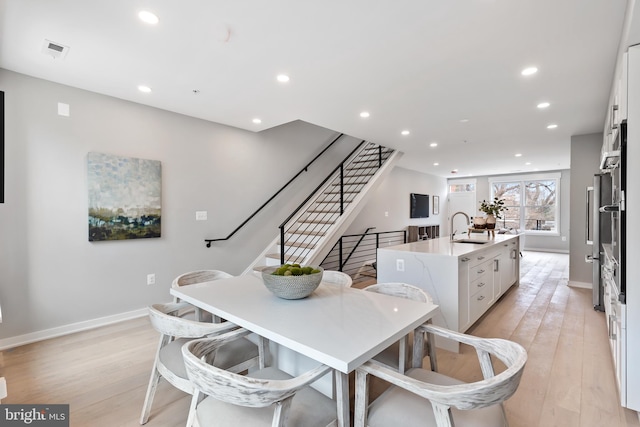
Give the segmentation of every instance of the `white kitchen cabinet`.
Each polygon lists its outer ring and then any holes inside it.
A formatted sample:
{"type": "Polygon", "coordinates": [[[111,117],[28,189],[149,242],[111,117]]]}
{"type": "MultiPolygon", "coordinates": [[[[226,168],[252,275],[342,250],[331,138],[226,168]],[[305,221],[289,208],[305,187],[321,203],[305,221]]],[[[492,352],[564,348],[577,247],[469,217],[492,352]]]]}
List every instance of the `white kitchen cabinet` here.
{"type": "MultiPolygon", "coordinates": [[[[417,286],[428,292],[439,306],[441,313],[433,318],[433,323],[463,333],[484,314],[511,285],[518,282],[519,266],[519,256],[513,257],[513,251],[518,254],[519,240],[517,235],[497,235],[471,239],[481,243],[463,243],[451,242],[448,237],[410,243],[402,245],[379,248],[377,257],[378,282],[402,282],[417,286]]],[[[451,341],[437,340],[437,346],[452,351],[458,352],[458,344],[451,341]]]]}
{"type": "Polygon", "coordinates": [[[502,295],[509,287],[519,280],[519,258],[520,254],[519,245],[519,237],[503,244],[499,266],[500,276],[500,283],[501,289],[498,296],[502,295]]]}
{"type": "MultiPolygon", "coordinates": [[[[465,330],[471,325],[469,309],[469,291],[467,286],[462,286],[458,285],[458,323],[459,327],[458,330],[465,330]]],[[[472,259],[466,256],[462,256],[458,258],[458,275],[457,279],[459,283],[469,283],[469,263],[472,259]]]]}

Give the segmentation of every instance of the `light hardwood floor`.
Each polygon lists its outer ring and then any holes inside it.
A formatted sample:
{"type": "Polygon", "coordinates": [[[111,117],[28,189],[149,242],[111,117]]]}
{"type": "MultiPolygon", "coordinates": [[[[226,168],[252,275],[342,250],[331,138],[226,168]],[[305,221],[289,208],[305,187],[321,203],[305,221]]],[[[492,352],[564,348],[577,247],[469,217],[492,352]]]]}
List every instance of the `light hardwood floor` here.
{"type": "MultiPolygon", "coordinates": [[[[614,381],[612,361],[607,345],[607,335],[604,314],[593,312],[590,291],[566,287],[568,274],[568,255],[526,252],[521,264],[521,284],[513,288],[468,332],[480,336],[508,338],[518,342],[528,350],[529,358],[518,392],[505,404],[511,427],[602,427],[640,427],[637,413],[620,408],[614,381]]],[[[9,396],[1,403],[69,403],[71,411],[71,427],[137,426],[158,338],[146,317],[84,332],[19,347],[0,353],[0,375],[7,378],[9,396]]],[[[190,397],[161,381],[147,426],[184,426],[190,397]]],[[[470,380],[477,378],[476,355],[464,349],[459,355],[439,350],[440,370],[460,378],[470,380]]]]}

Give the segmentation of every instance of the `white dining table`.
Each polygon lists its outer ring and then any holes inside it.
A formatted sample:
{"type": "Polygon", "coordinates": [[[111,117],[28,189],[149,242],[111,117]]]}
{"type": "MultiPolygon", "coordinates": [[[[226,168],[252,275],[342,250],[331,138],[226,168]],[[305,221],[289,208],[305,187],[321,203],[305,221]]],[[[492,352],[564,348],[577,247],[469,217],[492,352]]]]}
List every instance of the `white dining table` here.
{"type": "Polygon", "coordinates": [[[338,426],[348,427],[350,422],[348,374],[393,343],[433,317],[439,306],[351,288],[322,283],[309,297],[297,300],[289,300],[278,298],[267,289],[260,278],[251,274],[174,288],[169,291],[173,296],[245,328],[280,345],[335,369],[335,388],[338,412],[337,416],[338,426]]]}

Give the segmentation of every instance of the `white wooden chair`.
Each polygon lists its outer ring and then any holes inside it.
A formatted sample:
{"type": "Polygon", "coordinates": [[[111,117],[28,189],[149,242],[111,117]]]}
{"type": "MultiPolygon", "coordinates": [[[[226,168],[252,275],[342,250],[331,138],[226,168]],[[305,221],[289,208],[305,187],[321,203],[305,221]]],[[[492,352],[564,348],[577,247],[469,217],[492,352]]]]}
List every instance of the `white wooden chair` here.
{"type": "Polygon", "coordinates": [[[197,426],[205,427],[268,426],[308,427],[333,425],[337,417],[337,407],[334,401],[308,385],[332,371],[330,367],[321,365],[295,378],[273,367],[261,369],[243,376],[208,364],[203,361],[210,353],[218,351],[223,345],[246,336],[250,331],[241,328],[219,336],[191,341],[183,346],[182,350],[187,373],[196,390],[192,399],[189,417],[194,419],[197,426]],[[200,401],[200,393],[208,396],[200,401]]]}
{"type": "Polygon", "coordinates": [[[343,272],[331,270],[324,270],[322,280],[322,282],[347,287],[351,287],[353,282],[351,277],[347,274],[343,272]]]}
{"type": "MultiPolygon", "coordinates": [[[[193,394],[194,388],[187,376],[182,357],[181,346],[192,339],[224,333],[239,327],[231,322],[220,323],[198,322],[177,316],[188,304],[184,302],[179,303],[155,304],[149,307],[149,315],[152,326],[161,334],[140,419],[140,424],[144,424],[148,421],[152,404],[159,381],[161,376],[175,387],[189,394],[193,394]]],[[[267,355],[266,343],[261,341],[259,347],[246,339],[242,339],[229,344],[221,349],[209,362],[234,372],[241,372],[253,366],[264,366],[267,355]]]]}
{"type": "MultiPolygon", "coordinates": [[[[418,287],[404,283],[394,282],[374,284],[364,288],[365,291],[373,292],[412,300],[420,302],[433,304],[433,299],[429,294],[418,287]]],[[[398,342],[389,347],[374,357],[375,360],[395,369],[402,373],[408,369],[410,360],[411,350],[411,343],[410,339],[413,333],[404,337],[398,342]]],[[[435,346],[431,345],[432,340],[423,340],[426,344],[428,356],[429,355],[433,370],[437,370],[436,359],[432,353],[435,351],[435,346]]],[[[419,368],[423,364],[420,361],[419,368]]]]}
{"type": "MultiPolygon", "coordinates": [[[[175,278],[172,283],[172,288],[178,288],[182,286],[190,285],[204,282],[217,280],[234,277],[234,276],[221,270],[194,270],[196,271],[187,272],[180,275],[175,278]]],[[[215,323],[220,323],[221,319],[208,313],[203,313],[201,309],[197,307],[190,306],[190,310],[182,314],[183,317],[193,311],[194,313],[193,320],[206,321],[212,321],[215,323]]],[[[173,302],[178,302],[179,298],[175,298],[173,302]]]]}
{"type": "MultiPolygon", "coordinates": [[[[455,427],[507,427],[508,423],[504,411],[503,402],[514,394],[519,384],[527,358],[526,350],[517,343],[501,339],[480,338],[455,332],[433,325],[423,325],[419,328],[427,333],[441,336],[472,346],[476,349],[484,379],[476,382],[466,383],[439,373],[419,368],[410,369],[406,374],[399,373],[374,361],[369,361],[356,369],[355,427],[400,425],[404,427],[420,426],[455,427]],[[390,383],[391,387],[372,403],[368,404],[368,382],[371,375],[378,377],[390,383]],[[491,356],[503,362],[507,369],[495,375],[491,356]]],[[[424,334],[415,334],[418,338],[424,334]]]]}

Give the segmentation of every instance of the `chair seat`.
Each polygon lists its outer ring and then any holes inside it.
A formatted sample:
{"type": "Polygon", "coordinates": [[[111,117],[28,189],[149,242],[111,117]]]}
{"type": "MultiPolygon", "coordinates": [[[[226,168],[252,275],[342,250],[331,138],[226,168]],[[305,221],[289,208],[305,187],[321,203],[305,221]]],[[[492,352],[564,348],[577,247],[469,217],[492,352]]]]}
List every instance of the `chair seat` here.
{"type": "MultiPolygon", "coordinates": [[[[245,338],[241,338],[222,346],[216,354],[214,359],[209,362],[223,369],[228,369],[243,362],[258,356],[258,347],[253,343],[245,338]]],[[[182,346],[191,339],[180,338],[173,341],[165,346],[160,350],[159,357],[161,363],[176,375],[184,379],[188,379],[181,350],[182,346]]]]}
{"type": "MultiPolygon", "coordinates": [[[[418,427],[437,426],[430,402],[425,399],[398,387],[392,387],[386,391],[369,406],[369,410],[367,423],[369,427],[382,427],[398,425],[404,427],[418,427]]],[[[490,407],[466,411],[462,411],[452,408],[452,412],[456,427],[507,427],[500,405],[495,405],[490,407]]],[[[441,385],[450,385],[463,384],[463,382],[432,371],[419,368],[409,369],[406,375],[424,382],[441,385]]]]}
{"type": "MultiPolygon", "coordinates": [[[[239,406],[220,401],[212,397],[208,397],[198,404],[196,411],[197,425],[201,427],[229,427],[248,426],[255,427],[272,425],[273,416],[275,405],[262,408],[252,408],[239,406]]],[[[311,387],[305,387],[297,392],[293,399],[287,422],[287,427],[324,427],[336,420],[336,402],[311,387]]],[[[268,367],[251,373],[247,376],[256,378],[285,380],[293,377],[273,367],[268,367]]]]}

